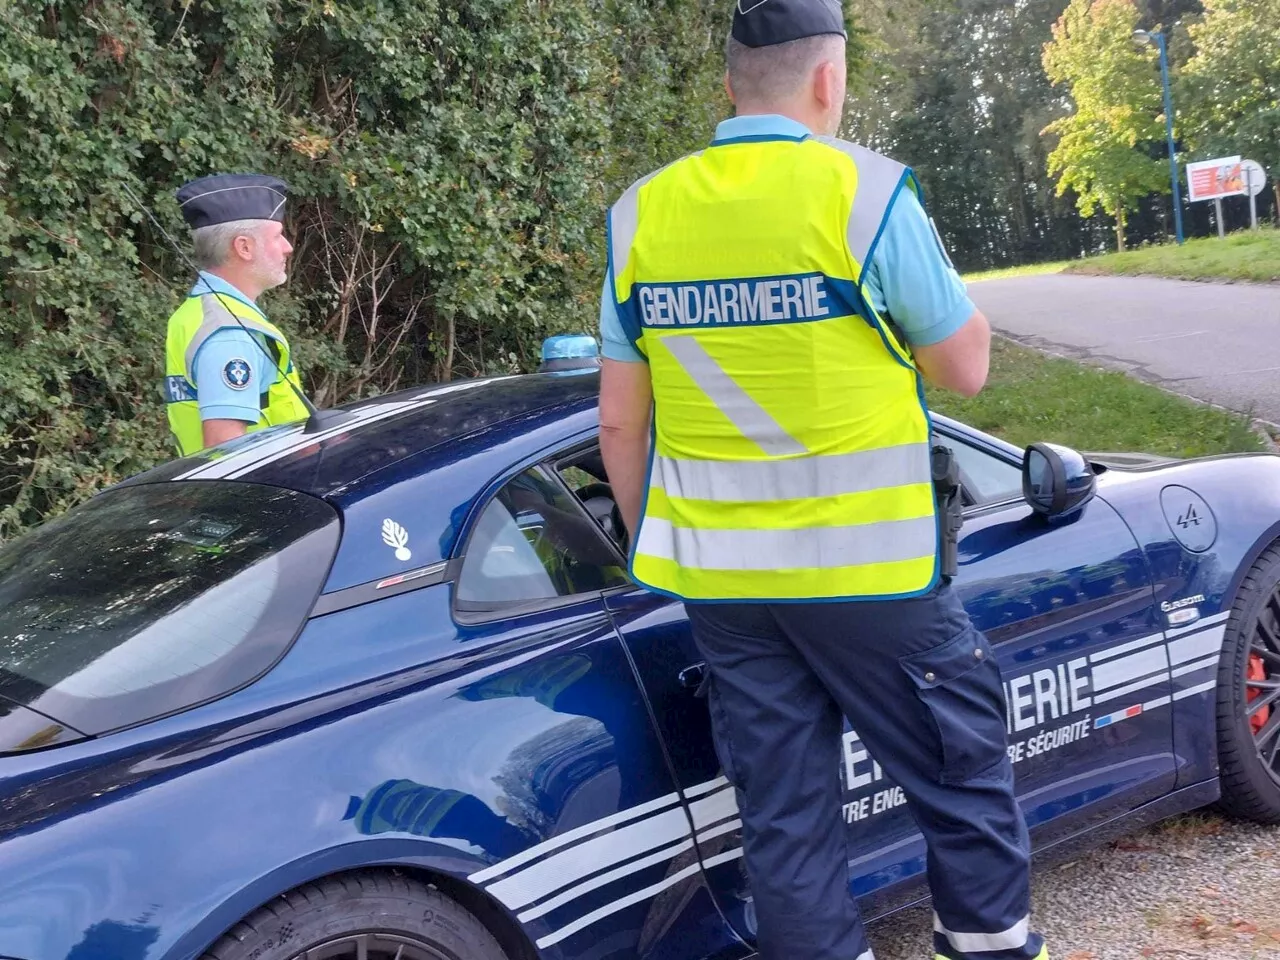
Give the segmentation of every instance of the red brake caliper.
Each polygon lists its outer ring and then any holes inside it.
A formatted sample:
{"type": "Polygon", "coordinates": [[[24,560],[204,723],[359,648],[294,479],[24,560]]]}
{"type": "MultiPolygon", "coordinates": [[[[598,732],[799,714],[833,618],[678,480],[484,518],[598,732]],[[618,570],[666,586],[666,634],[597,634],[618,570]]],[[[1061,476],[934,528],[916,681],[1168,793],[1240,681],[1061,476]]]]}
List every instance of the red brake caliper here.
{"type": "MultiPolygon", "coordinates": [[[[1249,659],[1249,664],[1247,676],[1248,680],[1267,680],[1267,675],[1264,662],[1258,654],[1252,654],[1249,659]]],[[[1250,720],[1253,733],[1258,733],[1269,720],[1272,708],[1268,706],[1258,711],[1250,720]]],[[[1251,703],[1263,694],[1259,688],[1249,688],[1247,694],[1247,702],[1251,703]]]]}

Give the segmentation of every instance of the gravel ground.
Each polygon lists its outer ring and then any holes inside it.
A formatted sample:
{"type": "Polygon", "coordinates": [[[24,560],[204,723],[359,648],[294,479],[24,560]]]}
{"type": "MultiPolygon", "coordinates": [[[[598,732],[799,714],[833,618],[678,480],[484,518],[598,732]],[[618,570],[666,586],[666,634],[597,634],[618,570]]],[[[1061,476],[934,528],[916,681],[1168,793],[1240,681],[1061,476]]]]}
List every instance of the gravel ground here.
{"type": "MultiPolygon", "coordinates": [[[[1185,958],[1244,960],[1280,957],[1280,829],[1225,820],[1213,814],[1199,813],[1174,819],[1102,847],[1076,860],[1049,866],[1033,873],[1033,925],[1047,936],[1052,960],[1181,960],[1185,958]]],[[[873,923],[868,931],[877,960],[926,960],[930,955],[931,912],[924,906],[873,923]]]]}

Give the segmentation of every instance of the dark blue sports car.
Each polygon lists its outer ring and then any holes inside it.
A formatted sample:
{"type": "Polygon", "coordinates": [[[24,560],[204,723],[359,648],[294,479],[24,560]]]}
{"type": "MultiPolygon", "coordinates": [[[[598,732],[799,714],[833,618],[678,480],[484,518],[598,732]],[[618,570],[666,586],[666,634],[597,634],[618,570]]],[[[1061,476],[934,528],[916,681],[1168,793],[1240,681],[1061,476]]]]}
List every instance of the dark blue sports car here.
{"type": "MultiPolygon", "coordinates": [[[[272,428],[134,477],[0,550],[0,956],[20,960],[444,960],[735,959],[752,955],[754,921],[734,797],[712,744],[701,670],[682,606],[629,582],[622,530],[597,449],[597,373],[568,372],[450,383],[351,405],[349,422],[272,428]]],[[[1010,754],[1037,849],[1057,853],[1216,801],[1238,816],[1280,823],[1280,458],[1257,454],[1178,462],[1093,456],[1085,484],[1070,482],[1060,449],[1018,449],[939,415],[934,430],[960,460],[966,511],[956,584],[975,620],[999,650],[1007,695],[1010,754]]],[[[925,853],[902,794],[847,728],[842,751],[843,827],[854,891],[869,919],[923,898],[925,853]]]]}

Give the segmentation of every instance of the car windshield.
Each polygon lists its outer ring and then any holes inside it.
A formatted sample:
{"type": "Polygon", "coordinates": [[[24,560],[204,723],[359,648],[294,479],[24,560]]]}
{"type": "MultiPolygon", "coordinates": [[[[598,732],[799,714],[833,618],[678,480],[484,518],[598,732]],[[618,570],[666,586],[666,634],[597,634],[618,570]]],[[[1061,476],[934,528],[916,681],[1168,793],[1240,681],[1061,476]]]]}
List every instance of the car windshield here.
{"type": "Polygon", "coordinates": [[[116,487],[0,549],[0,696],[36,710],[84,733],[95,734],[182,709],[224,694],[256,678],[284,653],[307,617],[337,548],[339,523],[334,509],[319,499],[285,489],[233,482],[182,482],[116,487]]]}

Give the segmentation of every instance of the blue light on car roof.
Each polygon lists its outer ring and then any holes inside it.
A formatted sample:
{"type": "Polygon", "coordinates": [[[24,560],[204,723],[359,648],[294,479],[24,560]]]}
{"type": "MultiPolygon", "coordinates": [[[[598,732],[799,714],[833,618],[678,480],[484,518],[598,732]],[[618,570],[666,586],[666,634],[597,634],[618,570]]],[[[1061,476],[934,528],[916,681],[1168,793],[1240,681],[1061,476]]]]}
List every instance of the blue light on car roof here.
{"type": "Polygon", "coordinates": [[[579,372],[597,369],[600,363],[600,354],[598,344],[593,336],[582,334],[568,334],[549,337],[542,344],[540,372],[563,372],[572,371],[579,372]]]}

